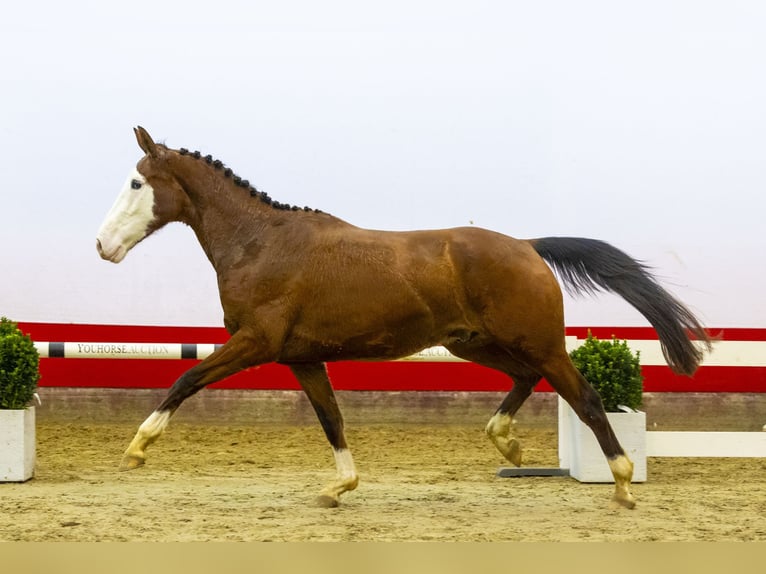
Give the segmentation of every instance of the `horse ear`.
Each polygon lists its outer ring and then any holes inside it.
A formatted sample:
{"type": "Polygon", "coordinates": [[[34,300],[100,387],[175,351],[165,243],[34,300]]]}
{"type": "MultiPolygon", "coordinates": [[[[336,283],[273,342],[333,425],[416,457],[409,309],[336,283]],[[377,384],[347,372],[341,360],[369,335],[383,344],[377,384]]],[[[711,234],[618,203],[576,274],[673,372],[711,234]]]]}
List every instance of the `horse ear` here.
{"type": "Polygon", "coordinates": [[[139,126],[133,129],[139,146],[147,155],[154,158],[158,156],[158,151],[156,145],[147,131],[143,127],[139,126]]]}

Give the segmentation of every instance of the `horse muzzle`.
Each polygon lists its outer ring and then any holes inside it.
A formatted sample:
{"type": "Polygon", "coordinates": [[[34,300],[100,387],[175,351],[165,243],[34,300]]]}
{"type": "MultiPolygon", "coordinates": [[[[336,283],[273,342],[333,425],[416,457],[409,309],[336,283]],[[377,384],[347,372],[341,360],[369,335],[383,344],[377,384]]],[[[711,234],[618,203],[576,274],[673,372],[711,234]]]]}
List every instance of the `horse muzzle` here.
{"type": "Polygon", "coordinates": [[[115,246],[102,243],[101,238],[96,238],[96,248],[98,253],[102,259],[115,263],[119,263],[126,255],[128,250],[124,248],[120,243],[115,246]]]}

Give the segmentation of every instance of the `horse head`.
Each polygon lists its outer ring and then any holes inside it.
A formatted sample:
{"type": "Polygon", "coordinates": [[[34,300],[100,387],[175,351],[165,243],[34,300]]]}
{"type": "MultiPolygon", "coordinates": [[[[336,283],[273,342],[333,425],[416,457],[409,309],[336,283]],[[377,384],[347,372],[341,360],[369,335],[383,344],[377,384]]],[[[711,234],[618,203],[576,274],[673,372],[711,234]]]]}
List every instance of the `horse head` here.
{"type": "Polygon", "coordinates": [[[98,231],[96,245],[98,252],[102,258],[118,264],[136,244],[169,222],[179,220],[185,203],[188,199],[181,185],[173,176],[167,165],[173,153],[163,145],[155,143],[147,131],[140,126],[134,129],[138,144],[145,155],[130,172],[123,187],[98,231]]]}

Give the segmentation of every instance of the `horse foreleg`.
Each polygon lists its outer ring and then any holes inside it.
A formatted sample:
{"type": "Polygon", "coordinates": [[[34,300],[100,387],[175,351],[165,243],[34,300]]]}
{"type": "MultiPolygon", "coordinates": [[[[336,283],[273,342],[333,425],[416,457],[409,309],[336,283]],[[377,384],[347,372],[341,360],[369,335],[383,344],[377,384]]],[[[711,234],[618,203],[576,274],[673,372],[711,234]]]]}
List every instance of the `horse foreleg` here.
{"type": "Polygon", "coordinates": [[[340,502],[340,497],[343,493],[355,489],[358,484],[358,477],[352,456],[345,438],[343,424],[343,419],[323,363],[292,364],[289,366],[303,388],[317,415],[328,440],[332,446],[337,470],[336,478],[323,489],[315,500],[316,504],[323,507],[337,507],[340,502]]]}
{"type": "Polygon", "coordinates": [[[157,410],[152,413],[140,426],[136,434],[126,450],[120,464],[120,470],[131,470],[143,465],[145,462],[145,449],[159,438],[167,426],[171,415],[171,411],[161,411],[157,410]]]}
{"type": "Polygon", "coordinates": [[[167,396],[157,408],[140,426],[136,434],[126,450],[120,464],[120,470],[131,470],[143,465],[146,459],[145,450],[161,436],[167,426],[171,416],[184,400],[206,386],[259,362],[256,345],[253,339],[240,331],[233,336],[229,341],[200,363],[182,375],[169,390],[167,396]]]}
{"type": "Polygon", "coordinates": [[[331,508],[339,506],[340,500],[340,495],[348,491],[356,489],[359,481],[352,455],[348,448],[341,448],[337,449],[333,446],[333,452],[336,464],[337,473],[335,479],[327,485],[322,490],[315,500],[316,505],[327,508],[331,508]]]}

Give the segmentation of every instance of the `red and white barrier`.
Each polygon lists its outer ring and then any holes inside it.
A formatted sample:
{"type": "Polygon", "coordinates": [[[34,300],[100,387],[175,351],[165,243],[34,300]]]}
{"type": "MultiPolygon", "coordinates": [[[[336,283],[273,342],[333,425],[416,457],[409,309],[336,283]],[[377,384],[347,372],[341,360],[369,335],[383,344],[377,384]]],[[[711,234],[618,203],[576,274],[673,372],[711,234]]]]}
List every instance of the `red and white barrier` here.
{"type": "MultiPolygon", "coordinates": [[[[22,331],[31,335],[41,355],[41,386],[133,388],[166,388],[196,361],[205,358],[228,339],[226,330],[216,327],[176,327],[34,323],[18,323],[22,331]]],[[[665,364],[655,332],[649,327],[597,327],[590,329],[600,339],[615,337],[627,341],[631,348],[640,351],[645,392],[731,392],[766,393],[766,329],[723,329],[721,338],[692,378],[675,375],[665,364]]],[[[384,362],[348,362],[332,363],[327,367],[337,390],[411,391],[507,391],[512,383],[501,373],[460,360],[441,347],[434,347],[398,361],[384,362]]],[[[298,385],[286,367],[270,364],[248,370],[216,384],[216,388],[262,389],[299,389],[298,385]]],[[[587,336],[588,327],[572,327],[567,329],[569,349],[587,336]]],[[[544,380],[536,388],[540,391],[552,391],[544,380]]]]}
{"type": "MultiPolygon", "coordinates": [[[[44,342],[36,341],[35,345],[41,358],[116,359],[203,359],[210,355],[221,344],[187,343],[142,343],[120,342],[44,342]]],[[[706,354],[702,366],[723,366],[766,367],[766,341],[719,341],[714,344],[712,352],[706,354]]],[[[640,352],[641,364],[645,366],[663,366],[665,362],[659,341],[655,340],[627,340],[628,345],[632,350],[640,352]]],[[[398,360],[426,362],[462,362],[463,360],[453,355],[444,347],[435,346],[398,360]]],[[[582,340],[575,337],[567,337],[568,349],[572,349],[578,346],[582,340]]]]}

